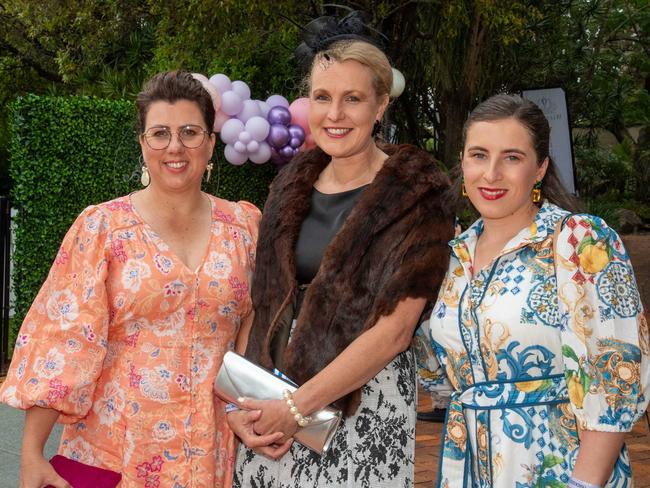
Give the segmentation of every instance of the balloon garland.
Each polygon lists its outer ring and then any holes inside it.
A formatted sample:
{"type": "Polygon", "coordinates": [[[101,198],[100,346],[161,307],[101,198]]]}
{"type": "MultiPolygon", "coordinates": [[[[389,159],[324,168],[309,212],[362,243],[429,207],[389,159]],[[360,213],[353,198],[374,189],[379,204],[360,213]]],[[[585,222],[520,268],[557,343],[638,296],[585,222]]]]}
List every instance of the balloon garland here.
{"type": "MultiPolygon", "coordinates": [[[[209,79],[203,74],[193,73],[194,78],[200,81],[212,99],[215,110],[214,132],[219,133],[222,141],[225,145],[224,152],[225,160],[234,165],[242,165],[248,160],[256,164],[264,164],[270,160],[277,165],[285,165],[298,153],[316,147],[308,124],[309,106],[309,98],[297,98],[291,103],[284,97],[278,94],[271,95],[265,100],[251,99],[251,91],[247,84],[240,80],[231,81],[227,75],[220,73],[212,75],[209,79]]],[[[394,68],[392,97],[397,97],[404,89],[404,77],[394,68]]]]}

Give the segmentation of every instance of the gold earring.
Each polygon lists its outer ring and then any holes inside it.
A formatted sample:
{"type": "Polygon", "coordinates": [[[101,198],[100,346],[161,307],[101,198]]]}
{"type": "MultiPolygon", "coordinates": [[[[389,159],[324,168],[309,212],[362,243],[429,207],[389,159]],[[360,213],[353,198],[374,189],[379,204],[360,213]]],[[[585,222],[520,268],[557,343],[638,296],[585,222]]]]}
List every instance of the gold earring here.
{"type": "Polygon", "coordinates": [[[146,187],[150,184],[151,178],[150,180],[150,175],[148,169],[146,165],[142,165],[142,172],[140,180],[142,185],[146,187]]]}
{"type": "Polygon", "coordinates": [[[539,203],[541,200],[541,181],[537,181],[534,186],[531,195],[533,204],[534,203],[539,203]]]}
{"type": "Polygon", "coordinates": [[[462,178],[461,183],[461,194],[463,197],[467,197],[468,194],[467,193],[466,188],[464,182],[464,178],[462,178]]]}
{"type": "Polygon", "coordinates": [[[206,177],[206,183],[210,181],[211,174],[213,167],[213,163],[209,163],[206,167],[207,172],[206,177]]]}

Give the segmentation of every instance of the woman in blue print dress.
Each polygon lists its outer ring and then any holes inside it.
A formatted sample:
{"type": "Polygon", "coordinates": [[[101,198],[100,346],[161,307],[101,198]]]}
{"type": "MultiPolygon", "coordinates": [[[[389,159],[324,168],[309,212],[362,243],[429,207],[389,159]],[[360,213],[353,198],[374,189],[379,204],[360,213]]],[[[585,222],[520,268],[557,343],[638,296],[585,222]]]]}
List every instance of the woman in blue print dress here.
{"type": "Polygon", "coordinates": [[[497,95],[480,104],[471,114],[465,126],[461,166],[463,177],[462,191],[482,217],[451,242],[451,262],[430,320],[418,330],[420,362],[429,387],[448,380],[454,390],[444,430],[438,486],[446,487],[623,487],[632,485],[632,474],[623,436],[647,410],[650,380],[648,328],[629,259],[619,236],[599,217],[566,211],[568,205],[549,154],[549,126],[539,107],[517,96],[497,95]]]}

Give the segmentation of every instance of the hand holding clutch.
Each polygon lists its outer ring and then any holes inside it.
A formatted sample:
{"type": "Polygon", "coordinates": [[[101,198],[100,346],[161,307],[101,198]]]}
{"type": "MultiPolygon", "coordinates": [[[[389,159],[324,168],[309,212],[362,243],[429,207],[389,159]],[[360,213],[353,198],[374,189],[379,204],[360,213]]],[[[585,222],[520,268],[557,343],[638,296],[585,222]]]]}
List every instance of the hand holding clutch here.
{"type": "MultiPolygon", "coordinates": [[[[239,398],[251,398],[259,400],[283,400],[283,390],[288,390],[293,393],[297,388],[294,384],[279,377],[233,352],[228,351],[224,356],[223,361],[215,382],[215,393],[224,400],[246,409],[246,406],[239,403],[239,398]]],[[[293,436],[296,441],[321,455],[328,450],[342,416],[341,411],[329,407],[310,414],[311,419],[308,425],[299,428],[293,436]]]]}

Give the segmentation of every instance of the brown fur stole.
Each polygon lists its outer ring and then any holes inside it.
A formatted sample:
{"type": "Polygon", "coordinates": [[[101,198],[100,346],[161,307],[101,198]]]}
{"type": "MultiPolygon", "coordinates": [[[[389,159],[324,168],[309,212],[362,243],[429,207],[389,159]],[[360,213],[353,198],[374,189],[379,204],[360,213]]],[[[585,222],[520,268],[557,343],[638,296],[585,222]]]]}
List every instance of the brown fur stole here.
{"type": "MultiPolygon", "coordinates": [[[[453,235],[453,206],[448,194],[449,180],[428,153],[410,145],[381,147],[389,156],[373,181],[361,196],[344,224],[325,250],[319,271],[306,293],[291,340],[283,358],[285,374],[300,384],[310,379],[328,364],[362,333],[374,325],[380,317],[391,314],[399,302],[408,297],[435,300],[439,287],[447,269],[449,251],[446,244],[453,235]]],[[[252,292],[255,314],[246,356],[270,369],[274,367],[270,352],[270,344],[280,316],[292,302],[296,290],[295,249],[302,222],[308,215],[313,184],[331,159],[320,150],[316,149],[300,155],[278,175],[272,184],[261,222],[252,292]]],[[[337,401],[337,405],[350,415],[355,411],[360,401],[360,389],[337,401]]]]}

